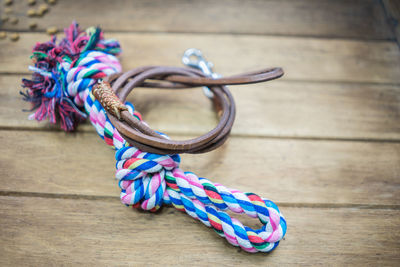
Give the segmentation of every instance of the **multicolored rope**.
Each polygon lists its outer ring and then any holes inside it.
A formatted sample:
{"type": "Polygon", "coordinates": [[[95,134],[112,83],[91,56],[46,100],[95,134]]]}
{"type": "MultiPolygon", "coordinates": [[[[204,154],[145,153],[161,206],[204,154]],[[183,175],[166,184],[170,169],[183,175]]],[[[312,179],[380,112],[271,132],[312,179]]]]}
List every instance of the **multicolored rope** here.
{"type": "Polygon", "coordinates": [[[47,119],[52,123],[56,123],[57,119],[60,121],[61,128],[67,131],[73,131],[78,123],[86,118],[86,114],[81,109],[87,96],[88,91],[98,79],[103,78],[114,73],[121,72],[121,67],[119,61],[115,56],[121,52],[121,50],[118,42],[114,40],[104,40],[103,34],[99,28],[90,28],[85,32],[80,31],[78,25],[74,22],[70,27],[64,30],[66,36],[58,45],[56,42],[56,36],[52,37],[51,41],[44,43],[37,43],[34,48],[32,58],[35,63],[34,67],[30,66],[29,69],[34,71],[32,80],[23,79],[23,87],[28,88],[28,92],[21,92],[25,100],[33,103],[33,110],[37,110],[29,118],[41,121],[47,119]]]}
{"type": "MultiPolygon", "coordinates": [[[[97,79],[122,71],[120,65],[115,56],[120,50],[117,42],[103,39],[102,32],[98,29],[84,33],[80,31],[77,24],[73,23],[69,29],[65,30],[66,36],[57,46],[54,36],[51,42],[35,45],[33,58],[36,59],[32,81],[23,80],[23,84],[29,90],[24,94],[26,99],[34,103],[37,110],[33,116],[39,120],[47,118],[54,123],[58,115],[64,130],[73,130],[78,120],[86,117],[81,108],[83,106],[98,134],[107,144],[116,150],[116,175],[121,191],[121,202],[127,205],[155,212],[164,204],[171,204],[177,209],[185,212],[207,226],[212,228],[234,246],[239,246],[247,252],[268,252],[274,249],[286,233],[286,222],[275,203],[252,193],[243,193],[237,190],[230,189],[189,172],[183,172],[179,167],[180,155],[158,155],[141,151],[126,142],[111,123],[102,107],[90,91],[97,79]],[[257,218],[262,223],[262,227],[256,230],[244,225],[238,220],[229,215],[228,211],[238,214],[245,214],[252,218],[257,218]]],[[[131,103],[127,102],[128,111],[142,121],[142,118],[131,103]]]]}

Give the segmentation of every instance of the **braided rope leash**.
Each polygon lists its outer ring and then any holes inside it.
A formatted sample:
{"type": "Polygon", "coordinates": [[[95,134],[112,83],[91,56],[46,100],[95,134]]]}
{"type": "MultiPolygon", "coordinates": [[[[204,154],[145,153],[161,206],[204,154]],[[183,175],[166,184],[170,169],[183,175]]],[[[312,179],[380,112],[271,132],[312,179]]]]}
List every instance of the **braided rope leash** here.
{"type": "MultiPolygon", "coordinates": [[[[73,130],[77,124],[88,116],[100,137],[110,146],[116,150],[116,175],[121,191],[121,200],[124,204],[150,211],[156,211],[164,204],[171,204],[177,209],[183,211],[214,230],[231,244],[249,252],[268,252],[276,248],[286,232],[286,221],[274,203],[253,193],[243,193],[237,190],[230,189],[189,172],[184,172],[179,167],[180,155],[161,155],[144,152],[128,144],[111,123],[104,109],[91,92],[92,86],[101,78],[121,72],[121,66],[116,56],[120,51],[119,44],[113,40],[105,40],[100,29],[92,29],[86,32],[81,32],[77,24],[73,23],[65,32],[66,36],[58,45],[54,36],[50,42],[36,45],[33,52],[35,67],[29,68],[34,71],[32,80],[23,79],[23,86],[29,89],[23,94],[28,101],[32,102],[36,111],[30,117],[39,120],[49,119],[54,124],[59,117],[62,129],[69,131],[73,130]],[[261,229],[253,229],[244,225],[238,220],[229,215],[228,211],[239,214],[245,214],[252,218],[258,218],[262,225],[261,229]],[[83,105],[86,115],[82,110],[83,105]]],[[[142,117],[130,102],[124,103],[130,113],[142,122],[142,117]]]]}

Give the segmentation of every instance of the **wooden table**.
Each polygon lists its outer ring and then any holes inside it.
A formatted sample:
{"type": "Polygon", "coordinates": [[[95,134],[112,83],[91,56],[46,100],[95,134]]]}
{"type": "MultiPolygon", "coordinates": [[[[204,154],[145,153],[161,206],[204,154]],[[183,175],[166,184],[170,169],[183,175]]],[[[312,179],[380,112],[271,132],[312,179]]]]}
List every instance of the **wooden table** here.
{"type": "MultiPolygon", "coordinates": [[[[216,266],[317,265],[399,265],[400,256],[400,50],[389,17],[397,14],[395,9],[384,10],[392,1],[330,1],[326,0],[214,1],[137,1],[63,1],[59,0],[43,18],[29,19],[25,14],[28,8],[26,2],[16,0],[12,7],[20,22],[14,26],[6,22],[1,28],[9,32],[20,31],[20,41],[0,40],[0,127],[1,131],[0,176],[0,266],[94,265],[186,265],[216,266]],[[21,77],[28,77],[31,49],[35,42],[49,40],[44,30],[49,26],[66,27],[75,18],[83,28],[100,24],[108,37],[119,39],[123,49],[121,60],[125,70],[142,65],[179,65],[183,50],[192,47],[200,48],[219,73],[227,75],[269,66],[282,66],[286,73],[283,79],[263,84],[231,87],[238,106],[237,118],[229,141],[218,150],[202,155],[183,155],[181,167],[229,187],[257,193],[274,201],[279,205],[288,222],[288,233],[278,248],[271,254],[249,254],[233,247],[199,222],[172,208],[166,208],[155,214],[129,209],[120,203],[118,186],[114,178],[114,153],[97,137],[90,124],[82,125],[75,134],[67,134],[48,124],[27,120],[28,113],[20,111],[29,107],[19,96],[21,77]],[[39,27],[31,32],[27,24],[36,20],[39,27]]],[[[200,90],[187,90],[178,92],[138,89],[129,97],[150,125],[177,138],[191,137],[206,132],[217,123],[210,104],[200,90]]]]}

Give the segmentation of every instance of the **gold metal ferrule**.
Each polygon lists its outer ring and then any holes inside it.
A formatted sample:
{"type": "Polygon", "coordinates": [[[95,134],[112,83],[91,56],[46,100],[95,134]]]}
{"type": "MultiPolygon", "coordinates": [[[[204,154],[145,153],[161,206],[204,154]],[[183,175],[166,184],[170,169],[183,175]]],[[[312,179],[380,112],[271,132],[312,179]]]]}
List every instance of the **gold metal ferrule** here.
{"type": "Polygon", "coordinates": [[[99,80],[93,87],[92,92],[96,99],[100,102],[104,109],[105,109],[111,114],[115,116],[120,120],[121,120],[121,112],[129,109],[122,103],[118,97],[114,92],[111,86],[108,82],[101,80],[99,80]]]}

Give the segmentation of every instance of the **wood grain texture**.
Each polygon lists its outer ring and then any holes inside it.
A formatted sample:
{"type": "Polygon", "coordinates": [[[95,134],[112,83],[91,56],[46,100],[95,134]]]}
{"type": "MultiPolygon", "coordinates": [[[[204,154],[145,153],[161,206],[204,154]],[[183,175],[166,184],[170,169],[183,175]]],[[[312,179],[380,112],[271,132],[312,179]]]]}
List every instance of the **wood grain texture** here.
{"type": "MultiPolygon", "coordinates": [[[[382,3],[392,4],[396,1],[362,0],[248,0],[194,1],[190,0],[154,1],[137,0],[97,1],[59,0],[42,19],[26,19],[27,1],[14,1],[13,7],[20,22],[14,26],[8,24],[0,25],[1,29],[22,31],[20,41],[0,40],[0,243],[0,266],[94,265],[99,266],[133,265],[212,266],[272,266],[303,265],[397,266],[400,261],[400,105],[400,53],[387,16],[394,16],[392,12],[385,13],[382,3]],[[272,200],[279,205],[288,222],[288,233],[278,249],[269,255],[251,255],[233,247],[206,227],[172,208],[165,208],[155,214],[130,209],[120,204],[118,187],[114,177],[114,153],[94,132],[89,124],[82,125],[75,134],[66,134],[46,124],[26,120],[27,114],[20,111],[28,106],[19,96],[21,73],[27,76],[32,46],[50,39],[43,32],[47,26],[67,27],[74,17],[84,28],[99,24],[106,32],[106,37],[118,39],[122,43],[123,53],[121,57],[124,70],[144,65],[181,65],[180,59],[184,50],[196,46],[215,64],[217,73],[228,75],[270,66],[282,66],[286,73],[283,79],[264,84],[231,88],[237,102],[238,112],[232,136],[221,149],[202,155],[183,155],[181,167],[225,186],[259,194],[272,200]],[[37,33],[27,32],[29,21],[38,21],[37,33]]],[[[199,90],[169,91],[136,89],[130,99],[152,126],[179,139],[204,133],[217,123],[210,104],[199,90]]],[[[253,220],[243,219],[250,226],[258,225],[253,220]]]]}
{"type": "MultiPolygon", "coordinates": [[[[400,86],[388,85],[291,82],[280,80],[263,84],[239,86],[230,88],[236,100],[237,114],[232,135],[259,136],[346,139],[377,140],[400,140],[400,86]]],[[[134,90],[129,99],[142,114],[144,119],[154,128],[169,134],[181,134],[199,135],[212,129],[217,124],[217,119],[211,104],[200,89],[174,91],[170,90],[144,89],[139,88],[134,90]]],[[[29,113],[21,110],[30,109],[30,105],[23,101],[18,91],[22,89],[19,85],[23,76],[19,75],[0,76],[0,127],[10,129],[58,129],[50,124],[27,120],[29,113]]],[[[93,127],[89,123],[79,126],[78,131],[94,131],[93,127]]]]}
{"type": "Polygon", "coordinates": [[[284,208],[283,212],[290,223],[288,235],[277,250],[270,254],[250,254],[233,247],[211,230],[188,216],[171,208],[167,208],[156,214],[141,212],[130,209],[115,201],[96,201],[57,199],[0,197],[0,224],[8,227],[0,227],[0,262],[3,266],[21,265],[85,265],[108,266],[112,265],[147,266],[151,265],[192,266],[254,266],[309,265],[355,265],[359,266],[372,265],[395,265],[399,262],[400,236],[400,215],[398,210],[323,209],[284,208]]]}
{"type": "Polygon", "coordinates": [[[23,1],[14,1],[16,13],[20,20],[16,26],[6,22],[3,27],[12,30],[27,30],[30,21],[38,21],[38,30],[44,30],[49,26],[56,26],[62,29],[72,20],[76,20],[85,27],[100,25],[107,31],[179,32],[208,33],[261,34],[331,37],[338,37],[372,39],[383,39],[394,38],[386,21],[382,6],[379,1],[373,0],[354,1],[305,0],[271,0],[267,1],[257,0],[247,1],[245,5],[241,0],[205,1],[193,1],[181,0],[165,1],[161,0],[151,1],[134,0],[111,1],[99,0],[94,4],[88,1],[70,0],[64,0],[51,7],[49,12],[41,19],[32,19],[27,17],[26,12],[30,7],[23,1]]]}
{"type": "MultiPolygon", "coordinates": [[[[214,63],[217,71],[223,75],[230,75],[266,67],[279,66],[283,67],[286,73],[284,79],[292,80],[344,82],[385,83],[400,84],[400,52],[395,41],[372,42],[343,40],[323,40],[311,38],[278,37],[264,36],[175,34],[123,33],[115,33],[105,35],[109,38],[114,38],[120,41],[123,49],[123,54],[121,58],[124,70],[145,65],[164,65],[181,66],[181,57],[186,48],[195,47],[201,49],[206,57],[214,63]]],[[[0,50],[0,73],[27,73],[27,66],[31,64],[30,57],[33,44],[50,39],[47,35],[36,33],[23,33],[19,42],[2,46],[0,50]]]]}
{"type": "MultiPolygon", "coordinates": [[[[186,171],[190,171],[231,188],[236,188],[246,192],[254,192],[278,202],[319,204],[318,203],[382,205],[400,205],[399,183],[400,171],[400,143],[362,142],[351,142],[288,140],[257,138],[236,138],[229,139],[227,144],[215,151],[201,155],[182,155],[181,168],[186,171]]],[[[3,131],[0,140],[3,145],[0,161],[0,191],[30,192],[60,194],[96,195],[118,197],[119,191],[114,177],[115,163],[112,150],[106,146],[100,138],[90,133],[79,133],[74,135],[58,132],[41,132],[3,131]]]]}

